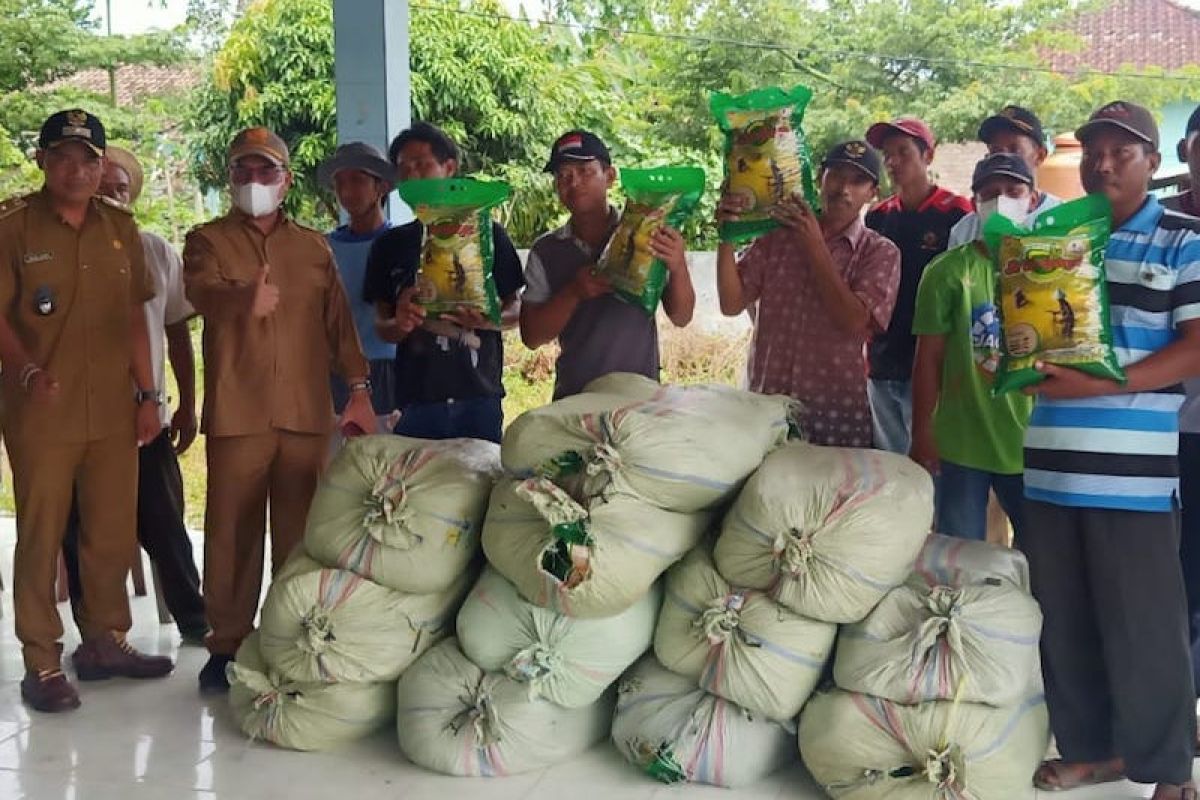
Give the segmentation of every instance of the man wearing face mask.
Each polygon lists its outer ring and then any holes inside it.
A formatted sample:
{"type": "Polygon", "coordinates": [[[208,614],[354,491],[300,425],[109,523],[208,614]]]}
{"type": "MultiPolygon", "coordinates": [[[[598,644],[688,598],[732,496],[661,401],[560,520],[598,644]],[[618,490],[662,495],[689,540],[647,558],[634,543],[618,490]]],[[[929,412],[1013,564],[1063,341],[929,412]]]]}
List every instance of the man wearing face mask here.
{"type": "MultiPolygon", "coordinates": [[[[863,225],[861,210],[877,196],[881,156],[864,141],[850,141],[834,147],[823,161],[820,178],[822,210],[818,216],[800,197],[781,205],[774,215],[782,227],[759,239],[738,259],[731,244],[722,243],[718,250],[718,290],[722,313],[734,317],[757,303],[749,364],[749,388],[757,392],[788,395],[802,402],[801,426],[810,441],[823,445],[866,448],[872,445],[872,425],[863,360],[863,346],[871,335],[887,328],[896,296],[900,270],[900,251],[891,241],[863,225]]],[[[745,207],[745,198],[728,194],[719,200],[718,222],[735,220],[745,207]]]]}
{"type": "Polygon", "coordinates": [[[227,691],[225,668],[252,627],[260,595],[266,511],[270,505],[272,572],[277,571],[302,536],[308,509],[327,452],[333,414],[329,380],[330,365],[346,380],[351,394],[340,422],[372,433],[376,428],[367,363],[360,345],[348,301],[324,235],[291,221],[279,208],[292,182],[287,145],[270,130],[260,127],[243,130],[232,142],[228,158],[233,207],[227,214],[188,233],[183,254],[187,297],[204,319],[205,390],[202,429],[207,436],[208,493],[205,518],[204,595],[211,632],[206,642],[211,656],[200,675],[201,692],[227,691]]]}
{"type": "MultiPolygon", "coordinates": [[[[1032,406],[1030,398],[1016,392],[993,398],[991,390],[1001,351],[1000,322],[995,302],[992,259],[983,243],[978,239],[939,256],[927,268],[918,287],[913,332],[918,338],[913,377],[913,443],[910,456],[929,470],[936,482],[936,531],[973,540],[985,540],[989,491],[993,490],[1013,525],[1016,544],[1020,545],[1023,528],[1023,436],[1032,406]]],[[[1022,157],[999,152],[979,161],[974,170],[972,189],[981,222],[996,213],[1023,225],[1039,204],[1032,173],[1022,157]]]]}
{"type": "MultiPolygon", "coordinates": [[[[1030,174],[1036,177],[1038,170],[1048,156],[1044,130],[1038,117],[1030,110],[1019,106],[1011,105],[983,121],[978,132],[978,139],[987,145],[989,154],[1006,153],[1020,157],[1028,166],[1030,174]]],[[[951,229],[948,247],[954,248],[979,239],[984,214],[977,212],[967,215],[951,229]]],[[[1061,200],[1053,195],[1035,189],[1035,215],[1061,204],[1061,200]]]]}

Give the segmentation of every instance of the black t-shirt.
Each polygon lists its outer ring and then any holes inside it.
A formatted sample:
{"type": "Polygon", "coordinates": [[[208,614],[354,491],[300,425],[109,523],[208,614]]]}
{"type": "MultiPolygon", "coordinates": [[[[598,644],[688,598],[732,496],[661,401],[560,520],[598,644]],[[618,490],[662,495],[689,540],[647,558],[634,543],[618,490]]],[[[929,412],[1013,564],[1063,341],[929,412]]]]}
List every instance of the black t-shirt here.
{"type": "Polygon", "coordinates": [[[887,330],[874,337],[868,348],[870,378],[881,380],[911,380],[917,338],[912,333],[917,290],[924,269],[932,259],[946,250],[951,228],[964,216],[973,210],[970,200],[936,186],[934,191],[917,210],[904,209],[898,195],[891,196],[866,214],[865,224],[893,242],[901,252],[901,277],[893,314],[887,330]]]}
{"type": "MultiPolygon", "coordinates": [[[[476,330],[481,342],[478,350],[418,328],[396,347],[396,406],[402,409],[408,405],[487,396],[503,396],[502,374],[503,356],[501,336],[498,331],[476,330]]],[[[369,303],[394,302],[400,293],[414,284],[419,267],[424,228],[417,220],[384,233],[375,242],[368,257],[362,300],[369,303]]],[[[523,270],[518,254],[505,229],[497,223],[493,223],[495,255],[493,271],[498,293],[502,301],[518,292],[524,284],[523,270]]]]}

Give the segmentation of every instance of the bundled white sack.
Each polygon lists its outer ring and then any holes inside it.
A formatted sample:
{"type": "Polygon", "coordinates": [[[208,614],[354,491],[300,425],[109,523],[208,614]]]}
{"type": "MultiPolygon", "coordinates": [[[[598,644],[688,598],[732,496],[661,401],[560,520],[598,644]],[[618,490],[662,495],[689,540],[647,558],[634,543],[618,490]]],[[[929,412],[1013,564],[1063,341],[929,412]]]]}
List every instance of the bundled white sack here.
{"type": "Polygon", "coordinates": [[[447,639],[425,654],[399,679],[397,725],[400,749],[413,763],[443,774],[476,777],[501,777],[562,763],[581,753],[605,737],[611,720],[613,704],[611,692],[589,706],[568,709],[541,698],[530,698],[528,685],[514,680],[501,673],[485,673],[462,653],[455,639],[447,639]]]}
{"type": "Polygon", "coordinates": [[[971,584],[985,583],[994,578],[1013,584],[1026,592],[1030,591],[1029,563],[1019,550],[987,543],[932,533],[927,539],[914,564],[912,580],[917,580],[930,587],[941,585],[956,587],[971,584]]]}
{"type": "Polygon", "coordinates": [[[1014,584],[993,578],[994,583],[974,583],[955,588],[943,585],[931,587],[912,581],[891,591],[863,621],[843,627],[838,643],[834,675],[838,687],[909,704],[957,698],[966,702],[1005,706],[1017,702],[1037,679],[1042,616],[1036,600],[1014,584]]]}
{"type": "Polygon", "coordinates": [[[420,654],[453,632],[454,615],[473,578],[464,572],[448,590],[438,594],[415,595],[393,591],[348,571],[325,568],[301,553],[293,556],[272,584],[262,608],[260,624],[260,648],[266,662],[289,680],[309,682],[365,682],[394,681],[420,654]]]}
{"type": "Polygon", "coordinates": [[[831,653],[838,626],[810,620],[783,607],[760,591],[735,589],[717,573],[707,546],[700,546],[666,573],[666,592],[654,640],[655,653],[660,663],[671,671],[696,680],[699,686],[752,712],[775,719],[794,718],[816,686],[831,653]]]}
{"type": "Polygon", "coordinates": [[[732,788],[754,783],[794,760],[795,724],[772,721],[698,688],[693,680],[668,671],[650,654],[637,664],[618,684],[617,710],[612,722],[612,739],[625,758],[651,776],[666,783],[691,782],[732,788]]]}
{"type": "Polygon", "coordinates": [[[611,616],[622,613],[644,596],[661,573],[683,556],[702,538],[712,522],[709,514],[681,514],[662,510],[625,495],[616,495],[585,509],[547,479],[503,480],[495,488],[484,525],[483,548],[489,562],[531,603],[569,616],[589,618],[611,616]]]}
{"type": "Polygon", "coordinates": [[[534,605],[521,598],[514,585],[490,567],[486,569],[464,603],[457,620],[458,641],[464,654],[486,672],[502,672],[516,681],[526,684],[531,698],[541,697],[564,707],[575,708],[595,703],[609,686],[650,647],[661,602],[661,589],[656,585],[630,608],[615,616],[592,619],[571,618],[534,605]]]}
{"type": "Polygon", "coordinates": [[[574,476],[573,495],[589,499],[624,492],[671,511],[693,512],[712,508],[731,498],[768,452],[787,439],[792,401],[788,397],[759,395],[720,385],[662,386],[640,375],[618,374],[604,377],[588,387],[597,389],[526,412],[512,423],[505,434],[501,456],[505,469],[522,478],[538,474],[564,481],[574,476]]]}
{"type": "Polygon", "coordinates": [[[1035,797],[1032,776],[1047,752],[1050,735],[1046,708],[1041,694],[1030,695],[1016,705],[1003,708],[946,701],[907,706],[863,695],[837,691],[813,696],[800,717],[799,746],[804,761],[812,775],[831,797],[858,800],[945,800],[959,797],[974,800],[1016,800],[1035,797]]]}
{"type": "Polygon", "coordinates": [[[933,516],[933,488],[929,473],[906,457],[875,450],[825,447],[793,442],[774,451],[750,479],[725,518],[715,550],[715,562],[722,575],[737,586],[766,590],[786,607],[802,615],[825,622],[846,623],[861,620],[887,592],[905,580],[928,534],[933,516]]]}
{"type": "Polygon", "coordinates": [[[308,751],[327,750],[366,737],[392,720],[395,714],[395,689],[391,682],[361,683],[299,683],[284,679],[266,665],[259,648],[259,635],[256,631],[244,640],[233,663],[227,666],[230,704],[235,718],[243,732],[252,739],[260,739],[285,748],[308,751]]]}
{"type": "Polygon", "coordinates": [[[358,437],[348,440],[322,477],[308,514],[304,543],[308,554],[325,565],[349,570],[391,589],[418,594],[444,592],[460,577],[478,551],[480,530],[494,480],[500,475],[499,445],[475,439],[426,440],[387,435],[358,437]]]}

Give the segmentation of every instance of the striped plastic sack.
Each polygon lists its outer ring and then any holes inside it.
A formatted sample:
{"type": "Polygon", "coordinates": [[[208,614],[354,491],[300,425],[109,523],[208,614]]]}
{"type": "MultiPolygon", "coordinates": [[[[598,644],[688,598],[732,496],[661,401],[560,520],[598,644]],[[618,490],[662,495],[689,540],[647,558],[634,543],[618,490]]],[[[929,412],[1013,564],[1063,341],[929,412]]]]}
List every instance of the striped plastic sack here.
{"type": "Polygon", "coordinates": [[[810,773],[831,797],[855,800],[1033,800],[1032,776],[1047,753],[1050,735],[1047,710],[1042,695],[1033,693],[1014,705],[1003,708],[947,700],[908,707],[865,695],[835,691],[814,696],[801,715],[799,729],[799,750],[810,773]]]}
{"type": "Polygon", "coordinates": [[[709,528],[712,515],[671,513],[624,495],[615,495],[586,509],[547,479],[529,479],[522,481],[501,481],[495,488],[484,525],[482,546],[490,564],[517,587],[523,597],[536,605],[572,617],[606,617],[624,612],[644,596],[661,573],[695,546],[709,528]]]}
{"type": "Polygon", "coordinates": [[[940,585],[956,587],[987,582],[992,578],[1013,584],[1028,593],[1031,589],[1028,562],[1020,550],[939,534],[930,534],[917,558],[909,581],[932,588],[940,585]]]}
{"type": "Polygon", "coordinates": [[[795,726],[757,715],[696,687],[694,680],[668,671],[652,655],[644,658],[621,680],[618,690],[617,709],[612,722],[612,740],[627,760],[653,778],[668,784],[686,782],[733,788],[753,784],[794,760],[795,726]]]}
{"type": "Polygon", "coordinates": [[[590,705],[569,709],[540,698],[530,698],[527,684],[512,679],[502,673],[486,673],[464,656],[454,639],[446,640],[425,654],[398,682],[397,729],[400,749],[411,762],[442,774],[469,777],[503,777],[555,765],[577,756],[605,737],[612,717],[613,701],[611,692],[590,705]]]}
{"type": "Polygon", "coordinates": [[[529,604],[505,578],[489,566],[469,594],[458,616],[457,629],[461,650],[474,663],[488,672],[501,672],[527,686],[531,698],[544,698],[569,709],[595,703],[607,688],[650,647],[662,595],[657,585],[626,611],[610,617],[591,619],[572,618],[529,604]]]}
{"type": "Polygon", "coordinates": [[[904,581],[929,533],[933,517],[933,485],[928,473],[906,457],[876,450],[822,447],[794,441],[772,453],[748,482],[724,520],[713,557],[722,575],[736,586],[764,590],[789,609],[810,618],[835,624],[862,620],[886,593],[904,581]]]}
{"type": "Polygon", "coordinates": [[[1016,702],[1039,677],[1039,646],[1042,618],[1038,603],[1022,589],[998,578],[956,587],[940,585],[931,588],[911,581],[889,593],[864,621],[843,627],[839,640],[834,672],[836,684],[843,689],[910,704],[961,697],[962,701],[1003,707],[1016,702]]]}
{"type": "Polygon", "coordinates": [[[732,498],[763,457],[787,438],[792,401],[787,397],[758,395],[724,386],[661,386],[641,375],[609,375],[583,393],[525,413],[510,425],[503,440],[502,459],[505,469],[518,477],[542,476],[551,478],[585,501],[625,493],[669,511],[689,513],[713,508],[732,498]]]}
{"type": "Polygon", "coordinates": [[[234,716],[243,732],[253,740],[263,740],[285,748],[307,751],[329,750],[365,737],[393,720],[395,713],[395,688],[391,682],[361,683],[302,683],[285,680],[268,667],[260,652],[258,632],[243,641],[234,662],[227,666],[230,704],[234,716]]]}
{"type": "Polygon", "coordinates": [[[359,437],[349,440],[323,475],[309,511],[304,543],[309,555],[327,566],[347,569],[394,590],[423,594],[446,591],[466,569],[478,551],[480,530],[492,485],[500,470],[498,445],[473,438],[433,441],[388,435],[359,437]]]}
{"type": "Polygon", "coordinates": [[[260,646],[265,661],[289,680],[309,682],[364,682],[393,681],[423,652],[453,632],[454,616],[473,579],[465,572],[446,592],[422,595],[406,594],[382,587],[348,571],[324,568],[304,555],[293,556],[271,586],[261,611],[260,646]]]}
{"type": "Polygon", "coordinates": [[[784,608],[761,591],[736,589],[723,579],[713,565],[709,548],[702,545],[666,573],[666,595],[653,642],[658,661],[669,670],[696,680],[700,688],[733,702],[751,712],[774,719],[794,718],[818,683],[833,648],[837,625],[810,620],[784,608]]]}

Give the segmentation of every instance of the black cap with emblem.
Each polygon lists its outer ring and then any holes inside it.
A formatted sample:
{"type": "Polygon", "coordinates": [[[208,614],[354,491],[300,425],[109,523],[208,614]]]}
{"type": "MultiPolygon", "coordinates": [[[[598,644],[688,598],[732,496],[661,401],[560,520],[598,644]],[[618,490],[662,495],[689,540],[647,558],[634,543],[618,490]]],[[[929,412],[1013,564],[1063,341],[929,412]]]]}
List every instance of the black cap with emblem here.
{"type": "Polygon", "coordinates": [[[855,167],[871,178],[874,182],[878,184],[883,162],[878,152],[865,141],[855,140],[838,144],[828,152],[821,164],[822,170],[839,163],[855,167]]]}
{"type": "Polygon", "coordinates": [[[1008,105],[997,114],[984,120],[978,131],[978,139],[983,142],[988,143],[997,132],[1004,130],[1011,130],[1030,138],[1042,147],[1046,147],[1046,138],[1040,119],[1030,110],[1020,106],[1008,105]]]}
{"type": "Polygon", "coordinates": [[[103,155],[106,147],[106,136],[104,126],[98,118],[81,109],[71,109],[58,112],[50,116],[43,124],[38,139],[38,147],[43,150],[50,149],[70,141],[79,141],[87,145],[98,155],[103,155]]]}

